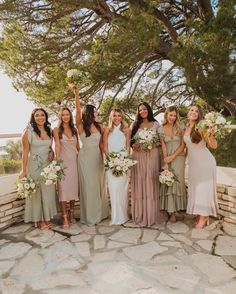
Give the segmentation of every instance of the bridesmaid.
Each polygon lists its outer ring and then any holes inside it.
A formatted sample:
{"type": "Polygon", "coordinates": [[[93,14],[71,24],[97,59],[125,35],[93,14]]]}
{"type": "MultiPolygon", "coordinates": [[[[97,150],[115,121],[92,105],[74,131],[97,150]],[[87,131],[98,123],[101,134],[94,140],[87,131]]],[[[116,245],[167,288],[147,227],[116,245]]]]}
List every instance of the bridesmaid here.
{"type": "Polygon", "coordinates": [[[75,223],[74,213],[74,209],[75,201],[78,200],[78,169],[77,158],[79,150],[79,144],[77,131],[74,125],[73,121],[73,117],[71,111],[66,107],[62,107],[59,113],[59,121],[60,119],[59,127],[54,128],[53,133],[55,144],[56,157],[62,160],[65,168],[65,176],[58,184],[58,194],[62,212],[63,220],[63,228],[69,228],[69,223],[75,223]],[[68,223],[66,202],[70,202],[69,219],[68,223]]]}
{"type": "Polygon", "coordinates": [[[210,215],[217,216],[218,204],[217,204],[216,181],[216,161],[206,146],[207,143],[213,149],[217,148],[217,142],[212,133],[208,140],[204,139],[202,131],[196,129],[196,125],[202,118],[201,108],[198,106],[191,106],[188,115],[188,125],[184,134],[184,138],[188,151],[188,168],[189,172],[188,177],[188,193],[189,195],[187,207],[187,213],[199,215],[198,221],[195,228],[203,228],[208,221],[210,215]]]}
{"type": "MultiPolygon", "coordinates": [[[[130,146],[130,130],[124,120],[124,115],[120,109],[115,109],[111,111],[109,118],[109,127],[105,130],[104,135],[104,152],[107,157],[110,152],[119,152],[122,150],[126,150],[129,154],[130,146]]],[[[112,215],[111,216],[111,224],[115,225],[119,225],[127,222],[129,218],[128,215],[128,174],[121,177],[117,177],[113,176],[110,170],[107,172],[108,178],[108,185],[110,194],[112,215]]]]}
{"type": "Polygon", "coordinates": [[[183,131],[180,126],[180,122],[178,110],[175,106],[171,106],[166,109],[164,116],[164,121],[162,125],[158,130],[162,146],[163,158],[166,168],[170,168],[178,178],[178,182],[176,181],[172,186],[168,187],[167,185],[161,184],[160,193],[160,208],[167,211],[170,216],[170,222],[176,222],[176,217],[175,213],[180,210],[186,210],[187,201],[186,194],[186,190],[184,173],[185,167],[185,156],[184,151],[185,145],[183,141],[183,131]]]}
{"type": "Polygon", "coordinates": [[[48,119],[48,113],[42,108],[37,108],[32,111],[30,122],[28,126],[23,133],[22,140],[23,153],[22,156],[22,170],[20,173],[20,178],[25,177],[29,173],[33,180],[38,183],[35,193],[30,200],[27,197],[25,204],[25,213],[24,218],[25,222],[35,222],[35,225],[41,229],[47,229],[52,227],[50,221],[57,213],[55,190],[55,185],[45,185],[40,174],[43,170],[43,165],[48,163],[53,160],[53,154],[51,146],[52,144],[52,133],[48,119]]]}
{"type": "Polygon", "coordinates": [[[105,174],[102,150],[102,136],[104,131],[104,127],[96,121],[96,110],[95,106],[89,104],[85,105],[82,111],[82,115],[81,117],[80,102],[80,97],[77,88],[75,92],[76,102],[76,124],[82,143],[82,147],[79,153],[78,160],[79,183],[80,191],[80,219],[83,224],[93,225],[99,223],[102,219],[107,218],[109,214],[108,205],[108,199],[107,195],[105,174]]]}
{"type": "Polygon", "coordinates": [[[158,177],[160,170],[160,153],[159,149],[156,145],[150,150],[145,151],[140,149],[140,146],[134,143],[135,137],[142,129],[146,128],[155,130],[157,137],[159,124],[155,119],[151,108],[149,104],[145,102],[138,105],[138,112],[135,120],[131,127],[131,140],[133,152],[132,157],[139,162],[131,169],[131,209],[133,221],[141,226],[150,226],[161,221],[161,216],[159,204],[159,184],[158,177]]]}

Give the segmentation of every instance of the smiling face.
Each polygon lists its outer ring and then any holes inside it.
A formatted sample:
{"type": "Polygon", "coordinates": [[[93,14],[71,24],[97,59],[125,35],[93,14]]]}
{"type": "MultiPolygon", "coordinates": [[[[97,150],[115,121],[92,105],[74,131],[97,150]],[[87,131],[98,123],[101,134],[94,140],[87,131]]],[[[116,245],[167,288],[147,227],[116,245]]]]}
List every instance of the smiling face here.
{"type": "Polygon", "coordinates": [[[122,114],[116,111],[112,114],[112,123],[116,126],[118,126],[122,121],[122,114]]]}
{"type": "Polygon", "coordinates": [[[176,111],[171,111],[167,113],[166,119],[169,124],[174,125],[174,123],[175,123],[177,118],[177,114],[176,111]]]}
{"type": "Polygon", "coordinates": [[[35,122],[38,126],[39,127],[45,126],[44,125],[46,121],[46,117],[45,113],[41,110],[37,110],[34,114],[34,118],[35,122]]]}
{"type": "Polygon", "coordinates": [[[71,119],[71,115],[69,111],[66,109],[64,109],[61,114],[61,121],[64,123],[69,123],[70,119],[71,119]]]}
{"type": "Polygon", "coordinates": [[[142,119],[146,119],[148,116],[148,110],[146,106],[142,104],[139,106],[139,107],[138,111],[140,116],[141,116],[142,119]]]}
{"type": "Polygon", "coordinates": [[[189,121],[192,121],[197,122],[199,120],[200,116],[199,108],[196,106],[191,106],[191,107],[188,113],[188,117],[189,121]]]}

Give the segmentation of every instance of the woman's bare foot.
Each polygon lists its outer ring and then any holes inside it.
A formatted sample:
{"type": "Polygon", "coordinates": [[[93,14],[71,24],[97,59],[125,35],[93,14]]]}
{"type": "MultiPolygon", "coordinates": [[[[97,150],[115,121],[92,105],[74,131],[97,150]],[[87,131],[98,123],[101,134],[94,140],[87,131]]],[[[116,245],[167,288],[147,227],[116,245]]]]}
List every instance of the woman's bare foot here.
{"type": "Polygon", "coordinates": [[[202,229],[207,225],[209,221],[209,217],[207,216],[199,216],[199,218],[198,222],[195,227],[196,228],[202,229]]]}
{"type": "Polygon", "coordinates": [[[175,223],[176,221],[176,217],[175,213],[171,213],[171,215],[169,219],[170,222],[175,223]]]}

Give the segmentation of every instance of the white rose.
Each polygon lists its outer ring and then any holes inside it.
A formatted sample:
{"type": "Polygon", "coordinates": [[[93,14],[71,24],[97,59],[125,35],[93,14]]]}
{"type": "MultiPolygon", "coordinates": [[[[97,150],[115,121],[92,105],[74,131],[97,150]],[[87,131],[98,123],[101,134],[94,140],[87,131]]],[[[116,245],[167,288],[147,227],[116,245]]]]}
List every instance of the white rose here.
{"type": "Polygon", "coordinates": [[[35,183],[30,183],[30,186],[33,190],[35,187],[35,183]]]}
{"type": "Polygon", "coordinates": [[[218,116],[220,117],[217,117],[216,122],[216,124],[225,124],[226,123],[226,119],[222,116],[218,116]]]}
{"type": "Polygon", "coordinates": [[[45,185],[49,185],[53,184],[53,181],[51,180],[46,180],[45,185]]]}
{"type": "Polygon", "coordinates": [[[78,70],[76,69],[70,69],[72,70],[68,70],[67,73],[67,77],[72,77],[74,75],[78,74],[78,70]]]}
{"type": "Polygon", "coordinates": [[[62,170],[61,169],[61,167],[57,165],[56,167],[55,165],[55,170],[58,171],[62,170]]]}

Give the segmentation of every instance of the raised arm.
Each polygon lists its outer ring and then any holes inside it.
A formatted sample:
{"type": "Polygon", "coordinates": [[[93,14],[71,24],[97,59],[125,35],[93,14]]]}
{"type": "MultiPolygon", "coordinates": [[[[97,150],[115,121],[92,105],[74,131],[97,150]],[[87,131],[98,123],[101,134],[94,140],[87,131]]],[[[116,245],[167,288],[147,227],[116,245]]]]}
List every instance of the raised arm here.
{"type": "Polygon", "coordinates": [[[213,135],[209,137],[207,141],[208,144],[210,148],[215,149],[216,149],[218,145],[217,142],[217,141],[213,135]]]}
{"type": "Polygon", "coordinates": [[[53,136],[55,143],[55,148],[56,158],[59,159],[60,155],[60,141],[58,129],[57,127],[53,129],[53,136]]]}
{"type": "Polygon", "coordinates": [[[23,148],[22,155],[22,168],[19,177],[22,178],[27,176],[28,170],[28,158],[30,147],[30,145],[28,139],[28,133],[27,129],[26,129],[23,134],[21,139],[22,145],[22,150],[23,148]]]}
{"type": "Polygon", "coordinates": [[[76,124],[79,134],[81,134],[83,130],[82,118],[81,114],[80,99],[80,95],[78,90],[76,87],[75,92],[75,97],[76,113],[76,124]]]}

